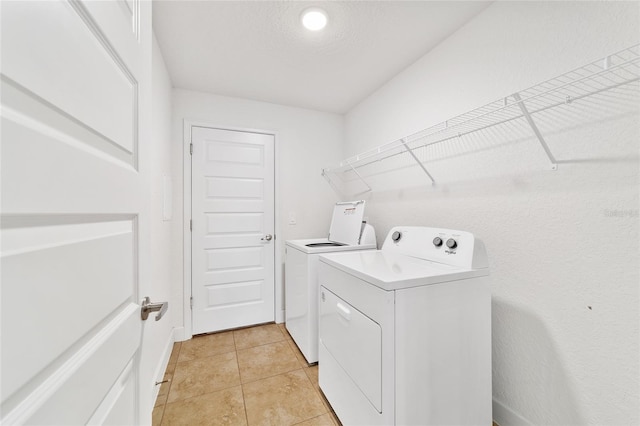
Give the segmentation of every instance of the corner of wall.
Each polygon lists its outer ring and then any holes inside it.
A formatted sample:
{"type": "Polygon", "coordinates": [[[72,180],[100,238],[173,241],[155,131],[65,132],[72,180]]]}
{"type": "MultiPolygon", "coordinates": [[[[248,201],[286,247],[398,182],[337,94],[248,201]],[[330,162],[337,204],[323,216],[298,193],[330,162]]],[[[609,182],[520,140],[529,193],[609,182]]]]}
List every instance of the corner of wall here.
{"type": "Polygon", "coordinates": [[[530,426],[533,424],[494,398],[493,401],[493,418],[494,422],[501,426],[530,426]]]}

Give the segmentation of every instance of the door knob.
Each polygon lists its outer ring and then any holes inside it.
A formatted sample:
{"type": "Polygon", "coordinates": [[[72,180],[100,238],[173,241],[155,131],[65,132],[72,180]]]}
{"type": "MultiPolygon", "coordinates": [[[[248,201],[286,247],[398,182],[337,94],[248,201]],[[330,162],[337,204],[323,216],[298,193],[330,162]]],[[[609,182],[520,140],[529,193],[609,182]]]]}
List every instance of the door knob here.
{"type": "Polygon", "coordinates": [[[141,319],[146,320],[151,312],[158,312],[155,318],[156,321],[160,320],[165,313],[167,312],[168,308],[168,302],[156,303],[152,303],[149,297],[145,297],[141,303],[142,307],[141,308],[141,319]]]}
{"type": "Polygon", "coordinates": [[[274,237],[270,234],[265,235],[262,239],[261,237],[261,241],[271,241],[273,238],[274,237]]]}

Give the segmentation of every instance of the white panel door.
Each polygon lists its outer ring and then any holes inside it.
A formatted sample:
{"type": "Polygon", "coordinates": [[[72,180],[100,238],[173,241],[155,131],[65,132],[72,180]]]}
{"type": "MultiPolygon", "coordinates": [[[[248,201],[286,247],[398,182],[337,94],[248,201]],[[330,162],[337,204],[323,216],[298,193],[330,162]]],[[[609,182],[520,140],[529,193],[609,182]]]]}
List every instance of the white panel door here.
{"type": "Polygon", "coordinates": [[[1,81],[1,208],[1,359],[0,424],[136,424],[150,422],[150,414],[139,410],[138,356],[142,335],[139,300],[144,296],[141,277],[145,274],[146,218],[148,192],[145,182],[144,165],[150,71],[150,3],[133,0],[105,2],[55,1],[4,1],[1,5],[2,56],[1,81]]]}
{"type": "Polygon", "coordinates": [[[203,333],[273,321],[275,317],[274,296],[274,217],[274,135],[197,127],[192,127],[193,152],[192,157],[192,291],[193,301],[192,316],[193,334],[203,333]]]}

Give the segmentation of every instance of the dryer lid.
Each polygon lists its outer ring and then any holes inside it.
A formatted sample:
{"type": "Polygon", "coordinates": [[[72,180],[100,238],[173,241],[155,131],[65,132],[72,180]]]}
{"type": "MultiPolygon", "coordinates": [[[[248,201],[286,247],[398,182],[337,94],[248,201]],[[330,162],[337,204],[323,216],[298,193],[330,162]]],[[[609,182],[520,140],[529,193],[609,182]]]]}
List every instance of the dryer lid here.
{"type": "Polygon", "coordinates": [[[364,216],[365,200],[357,200],[359,201],[339,202],[335,204],[328,238],[329,241],[348,245],[355,245],[359,244],[362,227],[362,221],[364,216]]]}

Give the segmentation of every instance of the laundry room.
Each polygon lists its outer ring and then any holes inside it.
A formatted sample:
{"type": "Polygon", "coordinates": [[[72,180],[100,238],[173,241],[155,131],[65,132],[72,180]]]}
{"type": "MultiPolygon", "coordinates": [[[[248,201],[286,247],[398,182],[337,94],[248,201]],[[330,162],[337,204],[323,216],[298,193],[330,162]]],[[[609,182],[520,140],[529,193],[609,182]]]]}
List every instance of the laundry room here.
{"type": "Polygon", "coordinates": [[[133,0],[104,2],[102,1],[0,2],[2,52],[1,229],[1,424],[178,424],[371,425],[375,424],[640,425],[640,1],[245,1],[133,0]]]}

